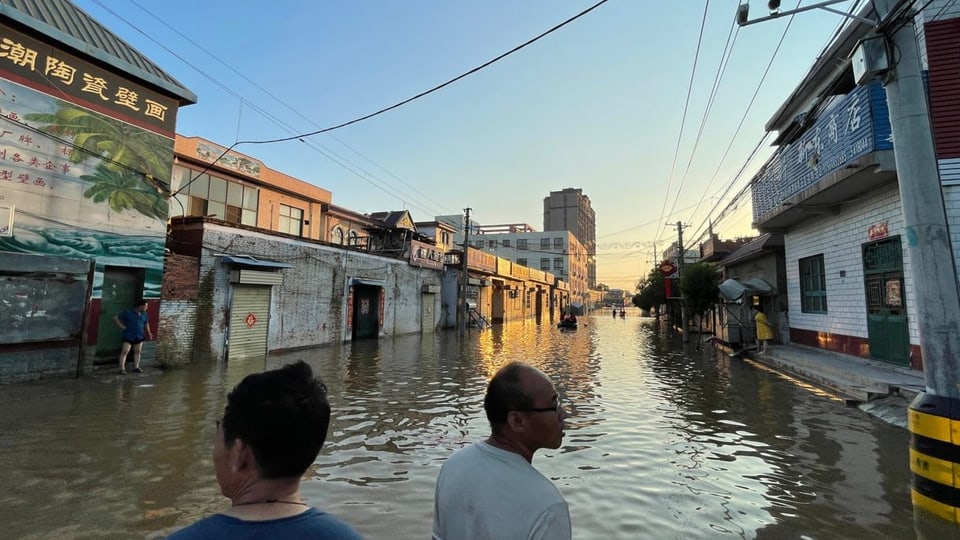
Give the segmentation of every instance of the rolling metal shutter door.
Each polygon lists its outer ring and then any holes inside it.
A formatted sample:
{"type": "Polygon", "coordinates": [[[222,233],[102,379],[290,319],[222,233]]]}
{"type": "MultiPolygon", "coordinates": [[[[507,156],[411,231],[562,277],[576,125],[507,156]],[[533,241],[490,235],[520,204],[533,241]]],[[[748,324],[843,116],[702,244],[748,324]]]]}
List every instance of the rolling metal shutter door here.
{"type": "Polygon", "coordinates": [[[260,357],[265,356],[269,322],[270,286],[234,285],[230,319],[230,336],[228,350],[228,358],[260,357]]]}

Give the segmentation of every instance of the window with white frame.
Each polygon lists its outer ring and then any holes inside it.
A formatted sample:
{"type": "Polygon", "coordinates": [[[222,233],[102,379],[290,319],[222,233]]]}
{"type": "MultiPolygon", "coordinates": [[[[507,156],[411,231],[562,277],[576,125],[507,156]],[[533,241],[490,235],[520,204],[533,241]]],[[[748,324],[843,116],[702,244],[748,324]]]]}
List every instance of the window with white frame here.
{"type": "Polygon", "coordinates": [[[279,215],[279,222],[278,231],[297,236],[302,236],[303,220],[303,210],[298,208],[280,204],[279,215]]]}
{"type": "Polygon", "coordinates": [[[343,245],[345,240],[344,233],[343,229],[338,226],[333,229],[331,237],[331,242],[337,244],[343,245]]]}

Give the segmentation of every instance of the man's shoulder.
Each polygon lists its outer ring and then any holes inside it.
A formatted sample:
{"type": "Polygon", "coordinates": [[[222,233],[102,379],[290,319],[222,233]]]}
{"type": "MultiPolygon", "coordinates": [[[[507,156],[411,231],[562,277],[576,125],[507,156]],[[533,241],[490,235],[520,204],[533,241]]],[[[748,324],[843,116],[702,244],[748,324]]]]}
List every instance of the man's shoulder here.
{"type": "Polygon", "coordinates": [[[213,515],[202,519],[175,532],[166,538],[169,540],[194,540],[210,538],[214,538],[218,533],[222,533],[223,526],[225,525],[225,516],[218,514],[213,515]]]}
{"type": "Polygon", "coordinates": [[[265,521],[246,521],[217,514],[203,519],[171,535],[168,540],[194,540],[230,537],[232,538],[263,537],[274,535],[298,538],[320,538],[338,540],[361,540],[362,536],[351,526],[333,515],[312,508],[304,513],[287,518],[265,521]]]}

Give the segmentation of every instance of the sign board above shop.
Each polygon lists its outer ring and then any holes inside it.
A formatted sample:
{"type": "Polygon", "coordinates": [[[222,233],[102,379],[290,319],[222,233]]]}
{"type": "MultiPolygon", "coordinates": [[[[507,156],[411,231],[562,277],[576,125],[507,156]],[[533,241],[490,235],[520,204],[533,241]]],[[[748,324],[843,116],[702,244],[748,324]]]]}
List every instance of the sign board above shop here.
{"type": "Polygon", "coordinates": [[[412,266],[416,266],[435,269],[442,270],[444,266],[444,260],[442,251],[434,245],[427,244],[416,240],[411,240],[409,262],[412,266]]]}
{"type": "Polygon", "coordinates": [[[151,90],[124,77],[81,59],[50,44],[42,42],[4,24],[0,24],[0,76],[34,89],[128,122],[132,124],[170,137],[174,136],[178,104],[176,100],[151,90]]]}
{"type": "Polygon", "coordinates": [[[778,207],[785,199],[808,188],[825,177],[855,162],[857,158],[874,151],[892,150],[892,134],[884,89],[878,80],[869,84],[859,86],[846,95],[833,97],[835,103],[810,125],[796,141],[781,146],[752,180],[752,192],[754,217],[757,222],[768,212],[778,207]]]}

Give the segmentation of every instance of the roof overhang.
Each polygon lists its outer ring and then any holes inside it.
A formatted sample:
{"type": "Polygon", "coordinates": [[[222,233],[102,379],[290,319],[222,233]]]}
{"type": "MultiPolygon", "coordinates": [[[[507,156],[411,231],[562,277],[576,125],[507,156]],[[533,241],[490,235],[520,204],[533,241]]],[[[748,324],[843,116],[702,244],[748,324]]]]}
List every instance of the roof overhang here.
{"type": "Polygon", "coordinates": [[[852,200],[865,193],[896,181],[896,166],[892,150],[880,150],[863,155],[845,168],[837,170],[821,179],[812,185],[784,199],[781,204],[757,219],[754,224],[761,232],[782,232],[799,223],[816,216],[835,213],[839,206],[852,200]]]}
{"type": "Polygon", "coordinates": [[[242,267],[255,268],[281,269],[286,268],[293,268],[293,265],[285,263],[266,260],[260,260],[250,256],[240,255],[222,255],[220,256],[224,263],[230,264],[242,267]]]}

